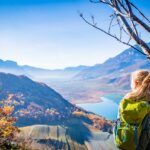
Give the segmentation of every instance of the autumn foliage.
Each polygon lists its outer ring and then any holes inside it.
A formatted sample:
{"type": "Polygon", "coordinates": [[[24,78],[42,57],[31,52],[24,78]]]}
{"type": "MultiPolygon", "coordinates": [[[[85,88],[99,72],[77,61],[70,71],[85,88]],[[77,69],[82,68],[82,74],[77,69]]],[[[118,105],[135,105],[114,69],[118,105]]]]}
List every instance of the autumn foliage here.
{"type": "Polygon", "coordinates": [[[15,138],[15,134],[19,132],[19,129],[18,128],[14,126],[16,119],[17,118],[13,118],[12,115],[14,108],[11,106],[3,106],[5,107],[0,107],[0,147],[8,147],[13,142],[15,138]]]}

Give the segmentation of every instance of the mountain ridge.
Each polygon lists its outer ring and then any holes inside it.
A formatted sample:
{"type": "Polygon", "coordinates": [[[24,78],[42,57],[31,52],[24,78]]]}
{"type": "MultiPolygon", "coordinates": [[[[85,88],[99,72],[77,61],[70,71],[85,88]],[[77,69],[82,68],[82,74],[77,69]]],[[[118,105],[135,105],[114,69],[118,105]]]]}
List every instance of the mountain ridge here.
{"type": "Polygon", "coordinates": [[[72,78],[67,82],[53,82],[49,80],[45,81],[45,82],[54,87],[58,91],[66,98],[70,100],[74,103],[95,102],[101,102],[100,97],[107,96],[107,94],[118,94],[116,93],[123,95],[131,90],[130,83],[130,76],[133,71],[140,69],[150,70],[150,61],[143,55],[139,52],[131,48],[127,49],[116,56],[112,58],[107,59],[104,63],[100,64],[96,64],[95,66],[89,67],[86,69],[80,72],[72,78]]]}
{"type": "Polygon", "coordinates": [[[35,77],[40,78],[40,76],[44,78],[44,77],[46,78],[50,77],[54,78],[56,76],[61,77],[61,76],[65,77],[66,76],[70,77],[71,75],[71,77],[78,73],[86,68],[88,68],[88,66],[80,65],[81,66],[71,67],[67,67],[63,69],[46,69],[38,67],[35,67],[27,65],[18,65],[18,63],[14,61],[10,60],[3,61],[5,60],[0,59],[0,72],[10,73],[18,75],[22,75],[23,74],[29,77],[34,79],[35,77]]]}
{"type": "MultiPolygon", "coordinates": [[[[65,71],[55,70],[52,74],[51,70],[50,72],[38,71],[35,69],[29,66],[25,66],[24,72],[26,71],[25,75],[26,75],[34,80],[41,81],[47,84],[52,87],[56,90],[68,100],[71,100],[72,103],[96,102],[100,102],[100,97],[110,93],[115,92],[116,94],[117,91],[123,94],[130,90],[130,73],[138,69],[145,69],[150,70],[150,65],[149,60],[146,59],[146,57],[137,51],[131,48],[129,48],[124,51],[118,54],[117,56],[107,59],[104,63],[95,65],[90,67],[80,66],[76,68],[68,67],[65,71]],[[116,87],[115,89],[113,88],[116,87]]],[[[2,68],[0,66],[0,72],[2,68]]],[[[8,70],[8,72],[11,71],[12,70],[8,70]]],[[[16,71],[17,73],[17,70],[13,70],[16,71]]]]}
{"type": "MultiPolygon", "coordinates": [[[[150,63],[149,62],[146,58],[147,57],[141,54],[141,53],[136,50],[135,50],[132,48],[128,48],[114,57],[107,59],[104,63],[100,64],[97,64],[82,71],[73,78],[78,79],[94,79],[103,76],[107,76],[107,74],[111,74],[117,72],[115,71],[120,71],[124,69],[126,69],[127,73],[128,72],[134,71],[133,70],[138,68],[138,67],[142,69],[143,68],[150,67],[150,63]],[[136,63],[136,65],[133,69],[129,66],[134,66],[136,63]],[[139,60],[141,64],[138,64],[139,60]],[[130,71],[128,68],[126,67],[130,67],[130,71]]],[[[150,43],[149,44],[150,46],[150,43]]]]}
{"type": "MultiPolygon", "coordinates": [[[[0,59],[0,71],[3,72],[10,73],[18,75],[22,75],[23,74],[33,79],[52,79],[58,79],[60,78],[68,80],[69,79],[78,79],[94,79],[100,77],[98,76],[103,76],[107,74],[115,72],[115,71],[123,69],[127,67],[127,66],[131,66],[135,64],[133,63],[139,63],[136,61],[142,61],[144,60],[143,66],[140,67],[143,68],[148,66],[149,67],[148,63],[145,58],[147,58],[146,57],[137,51],[132,48],[129,48],[113,57],[106,59],[107,60],[100,64],[96,64],[93,66],[87,66],[81,65],[74,67],[67,67],[63,69],[47,69],[36,67],[31,66],[27,65],[18,65],[18,63],[14,61],[10,60],[3,61],[5,60],[0,59]],[[116,69],[116,67],[111,69],[111,67],[114,65],[118,65],[116,69]],[[133,58],[134,56],[134,60],[133,58]]],[[[138,46],[136,45],[134,46],[138,48],[138,46]]],[[[148,43],[149,44],[150,46],[150,43],[148,43]]]]}

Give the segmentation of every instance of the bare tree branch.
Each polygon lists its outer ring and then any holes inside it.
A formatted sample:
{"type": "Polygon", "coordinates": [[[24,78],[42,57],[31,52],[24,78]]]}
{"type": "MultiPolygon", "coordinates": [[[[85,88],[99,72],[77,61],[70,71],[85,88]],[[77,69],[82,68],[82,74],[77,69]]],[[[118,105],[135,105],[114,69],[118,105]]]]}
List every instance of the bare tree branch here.
{"type": "Polygon", "coordinates": [[[130,35],[128,42],[126,43],[130,43],[130,42],[132,39],[130,35]]]}
{"type": "Polygon", "coordinates": [[[127,36],[128,35],[130,37],[129,33],[123,28],[123,25],[121,25],[120,21],[117,16],[117,14],[115,14],[117,22],[118,22],[119,27],[121,27],[124,32],[124,34],[125,32],[127,36]]]}
{"type": "Polygon", "coordinates": [[[132,15],[132,17],[134,20],[135,21],[142,27],[147,31],[150,33],[150,27],[146,24],[140,19],[136,16],[134,15],[132,15]]]}
{"type": "Polygon", "coordinates": [[[129,13],[129,12],[125,6],[123,2],[123,1],[118,0],[118,2],[123,9],[124,9],[127,14],[129,13]]]}
{"type": "Polygon", "coordinates": [[[109,34],[112,26],[112,23],[115,17],[114,15],[115,14],[111,15],[111,19],[108,30],[108,32],[109,34]]]}
{"type": "Polygon", "coordinates": [[[95,28],[106,34],[120,42],[126,45],[131,47],[136,50],[140,52],[141,54],[146,55],[145,53],[144,53],[134,46],[130,44],[129,43],[129,42],[122,41],[117,37],[116,36],[111,34],[104,30],[98,27],[86,20],[83,16],[83,14],[80,14],[80,16],[86,23],[95,28]]]}
{"type": "MultiPolygon", "coordinates": [[[[150,32],[150,27],[146,25],[146,24],[133,14],[132,9],[130,5],[130,4],[129,0],[125,0],[127,7],[128,5],[129,11],[129,12],[131,20],[133,20],[132,18],[134,18],[134,20],[138,23],[143,27],[149,32],[150,32]]],[[[140,12],[140,14],[141,14],[141,13],[140,12]]],[[[142,14],[142,16],[143,16],[143,15],[142,14]]],[[[145,16],[144,15],[144,17],[145,17],[145,16]]],[[[147,19],[147,18],[146,17],[146,19],[147,19]]]]}
{"type": "MultiPolygon", "coordinates": [[[[132,38],[136,43],[140,45],[143,50],[143,52],[148,56],[146,57],[150,58],[150,49],[146,43],[136,35],[128,23],[125,17],[124,17],[119,14],[118,15],[119,19],[121,20],[124,25],[124,27],[129,34],[130,34],[132,38]]],[[[120,8],[118,6],[117,0],[115,0],[115,5],[116,9],[120,11],[120,8]]]]}
{"type": "Polygon", "coordinates": [[[137,8],[132,2],[128,2],[141,14],[141,16],[144,18],[150,23],[150,20],[137,8]]]}
{"type": "Polygon", "coordinates": [[[85,19],[81,13],[80,15],[85,22],[90,25],[104,33],[110,36],[120,42],[133,48],[138,51],[144,55],[146,55],[150,60],[150,48],[148,44],[142,39],[138,30],[140,28],[137,28],[137,23],[143,30],[147,31],[148,35],[150,32],[150,26],[140,19],[141,15],[149,24],[150,22],[150,20],[129,0],[90,0],[90,2],[94,3],[105,4],[109,6],[114,12],[115,13],[110,16],[112,17],[110,22],[109,24],[108,31],[106,31],[96,25],[96,24],[93,16],[93,23],[90,22],[85,19]],[[119,30],[119,35],[118,37],[114,34],[110,32],[112,32],[111,28],[114,26],[117,26],[119,30]],[[131,40],[134,40],[142,50],[140,50],[131,44],[130,43],[131,40]],[[128,37],[128,41],[123,40],[123,33],[127,33],[126,34],[128,37]],[[118,24],[112,25],[112,24],[115,19],[117,23],[118,24]],[[140,17],[136,15],[135,10],[137,11],[140,16],[140,17]]]}
{"type": "Polygon", "coordinates": [[[136,26],[133,20],[131,19],[130,18],[132,25],[133,29],[135,32],[138,37],[138,32],[136,28],[136,26]]]}
{"type": "Polygon", "coordinates": [[[136,35],[138,36],[138,32],[135,25],[134,21],[132,17],[133,12],[129,2],[128,0],[125,0],[127,6],[129,11],[128,12],[128,13],[130,17],[130,19],[133,29],[134,30],[136,35]]]}

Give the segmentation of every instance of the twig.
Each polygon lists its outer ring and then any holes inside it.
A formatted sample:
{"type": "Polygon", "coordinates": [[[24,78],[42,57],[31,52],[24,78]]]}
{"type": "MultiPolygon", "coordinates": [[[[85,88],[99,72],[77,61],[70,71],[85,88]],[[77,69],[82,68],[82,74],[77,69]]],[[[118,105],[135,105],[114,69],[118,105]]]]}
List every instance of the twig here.
{"type": "Polygon", "coordinates": [[[137,6],[135,6],[132,2],[128,2],[142,15],[140,16],[144,17],[150,24],[150,20],[139,10],[137,6]]]}
{"type": "Polygon", "coordinates": [[[118,41],[126,45],[131,47],[136,50],[142,54],[146,56],[147,55],[134,46],[126,42],[120,40],[117,36],[113,35],[102,29],[98,27],[86,20],[83,16],[83,14],[80,14],[80,16],[86,23],[95,28],[108,35],[111,37],[112,37],[118,41]]]}

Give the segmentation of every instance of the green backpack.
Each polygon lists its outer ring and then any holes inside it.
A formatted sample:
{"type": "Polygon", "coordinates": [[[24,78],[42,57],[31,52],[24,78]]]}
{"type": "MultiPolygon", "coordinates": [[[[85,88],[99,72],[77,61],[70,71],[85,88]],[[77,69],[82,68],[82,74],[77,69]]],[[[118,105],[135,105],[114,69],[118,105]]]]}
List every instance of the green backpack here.
{"type": "Polygon", "coordinates": [[[136,149],[142,128],[142,122],[144,118],[150,111],[150,106],[148,102],[144,101],[144,99],[137,101],[130,99],[122,99],[120,103],[119,110],[119,118],[116,122],[113,128],[114,135],[114,139],[116,144],[118,148],[125,150],[136,150],[136,149]]]}

